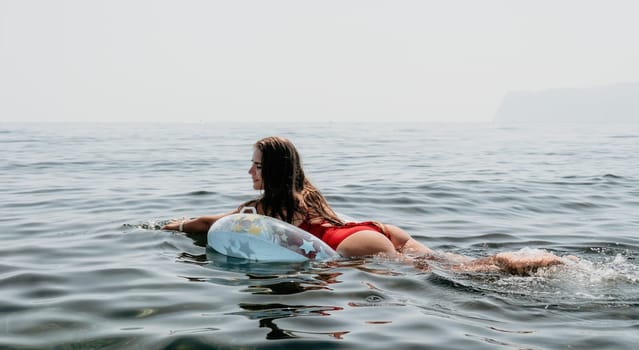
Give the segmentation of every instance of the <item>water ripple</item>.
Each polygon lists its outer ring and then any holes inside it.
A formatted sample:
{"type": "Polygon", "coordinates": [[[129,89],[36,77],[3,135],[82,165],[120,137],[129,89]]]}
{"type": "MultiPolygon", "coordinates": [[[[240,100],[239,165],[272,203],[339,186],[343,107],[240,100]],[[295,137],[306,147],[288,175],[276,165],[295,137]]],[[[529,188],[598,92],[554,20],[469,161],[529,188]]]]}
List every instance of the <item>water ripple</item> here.
{"type": "Polygon", "coordinates": [[[490,349],[495,348],[636,348],[639,301],[638,235],[639,169],[628,165],[639,163],[636,129],[575,128],[534,129],[485,125],[430,125],[351,128],[330,123],[314,125],[265,123],[253,125],[219,125],[214,128],[197,125],[57,125],[5,126],[0,131],[1,184],[3,245],[0,249],[0,349],[72,348],[130,349],[306,348],[313,349],[400,348],[490,349]],[[480,258],[506,250],[543,248],[562,256],[574,255],[580,259],[563,266],[538,270],[529,276],[454,273],[434,263],[432,273],[395,260],[376,257],[301,264],[257,263],[227,257],[207,249],[201,237],[159,230],[169,219],[227,212],[255,196],[247,170],[254,140],[274,132],[292,138],[303,153],[306,172],[340,213],[360,219],[374,219],[401,226],[431,248],[480,258]],[[366,134],[368,138],[353,137],[353,129],[366,134]]]}

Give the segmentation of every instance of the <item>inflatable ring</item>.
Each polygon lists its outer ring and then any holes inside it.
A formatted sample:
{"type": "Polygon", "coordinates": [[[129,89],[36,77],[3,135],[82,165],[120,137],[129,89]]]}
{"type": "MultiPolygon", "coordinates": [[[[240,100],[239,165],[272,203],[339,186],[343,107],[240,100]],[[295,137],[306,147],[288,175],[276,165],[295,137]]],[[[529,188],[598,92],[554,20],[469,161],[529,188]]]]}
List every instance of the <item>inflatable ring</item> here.
{"type": "Polygon", "coordinates": [[[260,261],[299,262],[310,260],[326,260],[339,256],[333,249],[314,235],[288,223],[266,216],[257,214],[254,208],[242,208],[241,213],[229,215],[218,220],[210,227],[207,237],[207,245],[219,253],[233,257],[260,261]],[[246,213],[247,209],[250,213],[246,213]]]}

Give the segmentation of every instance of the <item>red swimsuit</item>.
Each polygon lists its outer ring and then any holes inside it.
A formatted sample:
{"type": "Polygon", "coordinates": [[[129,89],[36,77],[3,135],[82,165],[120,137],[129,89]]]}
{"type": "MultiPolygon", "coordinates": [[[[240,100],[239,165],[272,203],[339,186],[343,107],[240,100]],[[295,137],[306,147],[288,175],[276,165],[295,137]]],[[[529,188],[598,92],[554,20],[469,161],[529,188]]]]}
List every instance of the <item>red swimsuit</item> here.
{"type": "Polygon", "coordinates": [[[371,221],[361,222],[349,222],[339,226],[322,226],[328,222],[322,220],[317,223],[311,223],[309,218],[307,217],[298,227],[310,233],[319,238],[330,246],[331,248],[336,249],[342,241],[351,235],[359,231],[370,230],[379,232],[390,238],[381,223],[371,221]]]}

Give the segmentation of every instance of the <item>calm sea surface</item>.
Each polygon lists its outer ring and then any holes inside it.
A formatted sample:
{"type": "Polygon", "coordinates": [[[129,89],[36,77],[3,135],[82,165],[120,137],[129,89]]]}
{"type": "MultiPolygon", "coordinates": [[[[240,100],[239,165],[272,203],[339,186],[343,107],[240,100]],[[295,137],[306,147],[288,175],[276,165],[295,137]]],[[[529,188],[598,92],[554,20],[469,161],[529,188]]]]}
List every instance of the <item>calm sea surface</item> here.
{"type": "Polygon", "coordinates": [[[249,349],[256,348],[365,349],[635,349],[639,336],[639,125],[535,126],[396,124],[349,125],[345,124],[4,124],[0,125],[0,349],[249,349]],[[433,272],[421,272],[411,266],[377,257],[308,264],[262,264],[231,260],[208,249],[202,239],[157,229],[169,219],[224,212],[259,194],[251,189],[249,170],[253,141],[273,134],[289,137],[300,148],[307,174],[339,212],[360,219],[375,219],[401,226],[429,247],[479,257],[505,251],[540,248],[562,255],[575,255],[581,259],[563,266],[539,270],[532,276],[455,273],[434,266],[433,272]]]}

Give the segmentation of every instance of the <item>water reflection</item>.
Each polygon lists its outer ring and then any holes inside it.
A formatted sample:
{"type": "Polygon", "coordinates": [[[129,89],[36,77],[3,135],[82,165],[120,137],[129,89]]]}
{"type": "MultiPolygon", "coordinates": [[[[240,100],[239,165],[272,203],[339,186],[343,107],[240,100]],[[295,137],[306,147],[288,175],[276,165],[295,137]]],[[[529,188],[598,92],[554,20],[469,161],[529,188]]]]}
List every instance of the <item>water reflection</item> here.
{"type": "Polygon", "coordinates": [[[311,290],[330,289],[319,283],[313,286],[313,282],[289,280],[288,281],[284,281],[272,283],[264,283],[252,285],[244,291],[250,292],[253,294],[286,295],[295,294],[311,290]]]}
{"type": "Polygon", "coordinates": [[[193,282],[211,282],[220,284],[248,284],[247,288],[240,290],[254,294],[287,295],[300,293],[313,290],[332,290],[328,285],[340,282],[338,277],[343,273],[327,270],[327,265],[308,263],[262,263],[239,258],[229,257],[209,250],[207,253],[196,255],[185,252],[181,252],[176,259],[179,262],[213,268],[225,271],[240,272],[247,278],[243,279],[235,279],[226,283],[218,278],[212,277],[208,278],[199,276],[179,276],[193,282]]]}
{"type": "Polygon", "coordinates": [[[333,338],[342,339],[342,336],[350,332],[346,331],[324,332],[312,332],[280,328],[275,322],[278,319],[303,316],[329,316],[331,311],[340,311],[344,308],[335,306],[320,306],[314,305],[310,306],[302,305],[291,305],[274,303],[262,304],[241,303],[239,306],[243,311],[229,313],[226,315],[241,315],[253,320],[259,320],[259,328],[270,328],[271,330],[265,338],[271,340],[282,339],[299,338],[304,336],[315,335],[329,336],[333,338]]]}
{"type": "Polygon", "coordinates": [[[193,264],[200,265],[204,265],[208,264],[207,254],[198,254],[196,255],[185,252],[181,252],[179,256],[178,254],[177,261],[180,262],[193,264]]]}

